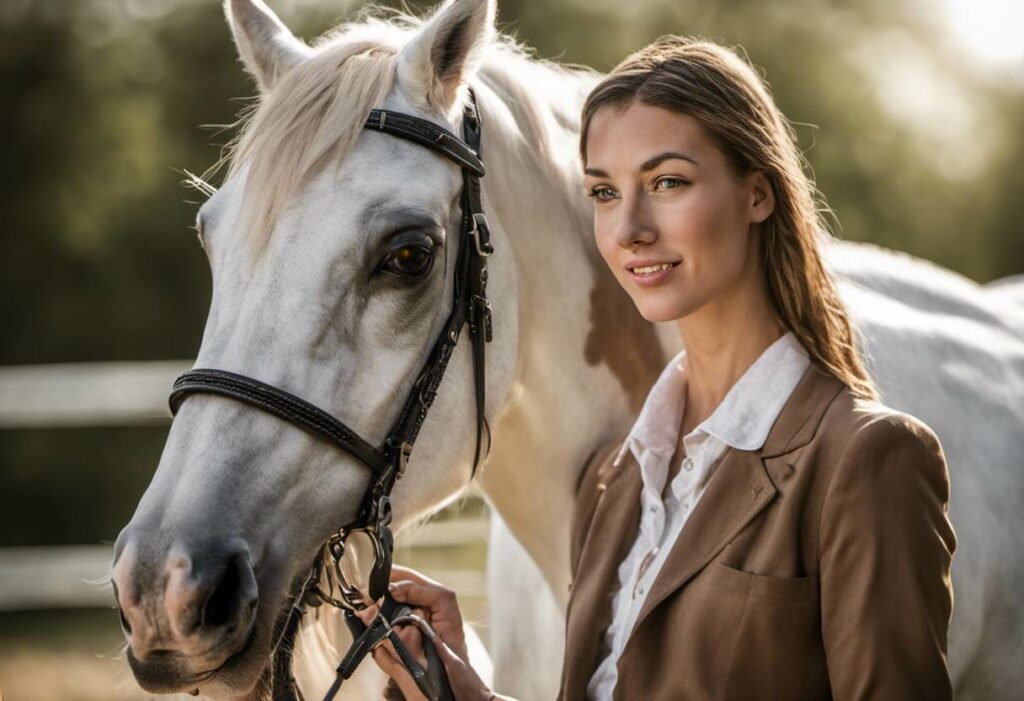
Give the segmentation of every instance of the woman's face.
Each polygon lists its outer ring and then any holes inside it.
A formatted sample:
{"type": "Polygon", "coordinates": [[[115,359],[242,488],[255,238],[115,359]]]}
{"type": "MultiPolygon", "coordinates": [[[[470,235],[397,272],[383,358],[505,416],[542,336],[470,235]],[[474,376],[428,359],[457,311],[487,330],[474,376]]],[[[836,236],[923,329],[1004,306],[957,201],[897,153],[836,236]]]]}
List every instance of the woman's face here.
{"type": "Polygon", "coordinates": [[[603,107],[593,116],[586,145],[585,188],[594,201],[595,238],[601,254],[642,315],[649,321],[668,321],[687,317],[712,302],[724,303],[743,294],[763,294],[758,259],[759,232],[756,224],[767,218],[774,206],[771,189],[763,172],[738,177],[707,130],[692,116],[637,102],[624,107],[603,107]]]}

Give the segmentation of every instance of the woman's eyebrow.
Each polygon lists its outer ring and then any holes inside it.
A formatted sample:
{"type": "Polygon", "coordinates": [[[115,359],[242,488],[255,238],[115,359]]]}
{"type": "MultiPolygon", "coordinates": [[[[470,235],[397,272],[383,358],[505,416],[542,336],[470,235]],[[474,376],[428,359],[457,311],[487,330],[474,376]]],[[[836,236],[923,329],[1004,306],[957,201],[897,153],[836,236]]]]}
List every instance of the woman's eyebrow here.
{"type": "MultiPolygon", "coordinates": [[[[661,153],[645,161],[640,167],[640,172],[647,172],[654,169],[666,160],[677,159],[687,161],[699,167],[699,163],[693,158],[683,153],[670,151],[661,153]]],[[[606,178],[610,176],[603,170],[595,168],[588,167],[584,169],[584,174],[596,177],[606,178]]]]}
{"type": "Polygon", "coordinates": [[[657,155],[649,159],[642,164],[640,168],[641,172],[646,172],[652,170],[666,160],[676,159],[688,161],[699,167],[699,163],[693,158],[683,153],[669,151],[657,155]]]}

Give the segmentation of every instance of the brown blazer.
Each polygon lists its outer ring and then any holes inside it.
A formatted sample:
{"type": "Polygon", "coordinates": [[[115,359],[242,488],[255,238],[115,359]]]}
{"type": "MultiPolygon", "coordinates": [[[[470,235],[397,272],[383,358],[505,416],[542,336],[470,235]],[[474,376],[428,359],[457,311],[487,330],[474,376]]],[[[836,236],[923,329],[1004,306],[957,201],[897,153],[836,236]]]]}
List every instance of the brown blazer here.
{"type": "MultiPolygon", "coordinates": [[[[949,481],[943,452],[933,432],[919,420],[876,403],[856,399],[834,376],[812,365],[797,385],[759,451],[728,450],[713,473],[706,490],[659,572],[618,662],[617,700],[782,699],[950,699],[952,694],[946,663],[947,631],[952,605],[950,568],[956,538],[947,517],[949,481]]],[[[630,451],[617,468],[611,463],[621,442],[595,450],[580,483],[572,525],[573,583],[567,612],[566,651],[559,698],[565,701],[585,700],[587,683],[602,658],[619,564],[635,540],[639,521],[641,475],[630,451]]]]}

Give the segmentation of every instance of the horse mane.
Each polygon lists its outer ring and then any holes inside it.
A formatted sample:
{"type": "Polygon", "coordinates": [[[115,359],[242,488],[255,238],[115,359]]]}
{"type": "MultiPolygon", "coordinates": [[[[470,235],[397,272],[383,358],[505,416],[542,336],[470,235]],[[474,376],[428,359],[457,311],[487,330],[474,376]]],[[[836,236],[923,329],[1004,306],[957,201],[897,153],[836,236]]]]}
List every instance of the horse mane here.
{"type": "MultiPolygon", "coordinates": [[[[211,173],[228,163],[228,179],[246,168],[242,228],[251,253],[255,258],[262,252],[285,205],[303,181],[329,164],[339,167],[350,152],[371,109],[379,106],[394,87],[398,52],[425,21],[421,18],[373,7],[358,20],[341,25],[314,41],[315,55],[292,68],[274,88],[240,116],[237,136],[229,143],[225,155],[207,173],[211,173]]],[[[478,83],[498,97],[499,104],[478,95],[487,138],[501,158],[517,162],[531,178],[545,172],[567,188],[577,169],[575,141],[579,123],[579,105],[598,74],[584,67],[565,66],[538,59],[509,35],[498,35],[484,48],[474,85],[478,83]],[[570,163],[565,161],[566,152],[574,154],[570,163]],[[564,140],[572,140],[572,148],[567,150],[564,140]]],[[[453,111],[460,111],[467,94],[464,89],[453,111]]],[[[205,185],[204,180],[192,175],[191,182],[205,185]]]]}

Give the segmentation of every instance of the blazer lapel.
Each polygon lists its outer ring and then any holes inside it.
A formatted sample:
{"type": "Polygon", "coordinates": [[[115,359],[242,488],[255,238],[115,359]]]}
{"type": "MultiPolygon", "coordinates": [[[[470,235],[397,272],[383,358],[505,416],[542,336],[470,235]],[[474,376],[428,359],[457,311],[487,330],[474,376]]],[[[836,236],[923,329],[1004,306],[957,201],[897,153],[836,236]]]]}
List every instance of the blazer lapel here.
{"type": "Polygon", "coordinates": [[[808,443],[813,436],[827,407],[844,386],[836,379],[812,365],[803,376],[780,413],[760,450],[746,451],[729,448],[712,475],[705,492],[673,545],[646,598],[633,630],[637,631],[646,617],[670,595],[688,582],[703,568],[762,510],[775,498],[777,490],[772,478],[783,466],[781,460],[769,460],[787,454],[808,443]]]}
{"type": "Polygon", "coordinates": [[[768,476],[762,463],[760,451],[740,451],[730,447],[716,468],[703,495],[671,549],[648,594],[638,616],[634,630],[638,629],[649,613],[674,591],[683,586],[714,558],[776,495],[776,489],[768,476]]]}
{"type": "Polygon", "coordinates": [[[627,451],[623,461],[604,482],[605,486],[595,510],[587,537],[581,553],[567,617],[566,646],[573,653],[566,655],[566,699],[583,698],[587,684],[597,664],[597,656],[611,618],[611,598],[617,587],[617,568],[628,552],[638,532],[640,516],[640,495],[642,484],[640,469],[631,451],[627,451]]]}

